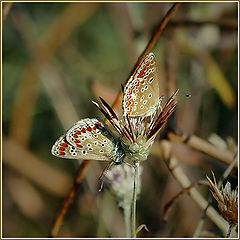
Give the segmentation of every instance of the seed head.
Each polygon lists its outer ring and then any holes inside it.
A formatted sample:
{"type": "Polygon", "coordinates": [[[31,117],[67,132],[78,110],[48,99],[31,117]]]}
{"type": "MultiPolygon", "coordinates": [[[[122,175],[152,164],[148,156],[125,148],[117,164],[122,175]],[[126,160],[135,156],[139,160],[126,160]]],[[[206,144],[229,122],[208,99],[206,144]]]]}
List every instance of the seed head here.
{"type": "Polygon", "coordinates": [[[215,177],[213,172],[212,171],[213,182],[207,175],[207,181],[208,179],[211,188],[210,190],[213,196],[217,201],[218,205],[218,207],[222,216],[231,224],[237,224],[238,222],[238,193],[237,189],[235,190],[231,190],[231,185],[228,181],[225,186],[224,188],[222,185],[221,189],[218,188],[215,177]]]}

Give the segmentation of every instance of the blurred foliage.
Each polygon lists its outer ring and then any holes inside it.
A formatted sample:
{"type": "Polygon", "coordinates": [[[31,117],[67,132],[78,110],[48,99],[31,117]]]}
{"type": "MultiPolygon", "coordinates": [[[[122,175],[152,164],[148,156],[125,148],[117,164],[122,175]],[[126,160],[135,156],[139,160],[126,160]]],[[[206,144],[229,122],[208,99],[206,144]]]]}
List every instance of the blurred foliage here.
{"type": "MultiPolygon", "coordinates": [[[[172,3],[20,3],[14,2],[3,23],[2,77],[3,171],[3,237],[47,237],[54,219],[71,185],[71,181],[76,173],[78,162],[58,159],[50,155],[51,144],[69,127],[79,118],[101,116],[91,102],[100,96],[112,103],[126,80],[138,57],[145,47],[153,31],[172,3]],[[50,170],[48,174],[44,171],[35,176],[28,175],[38,169],[27,168],[33,157],[50,170]],[[27,159],[17,152],[15,144],[19,144],[23,152],[31,153],[27,159]],[[60,189],[58,176],[67,183],[60,189]],[[24,173],[19,171],[15,164],[25,169],[24,173]],[[10,158],[6,151],[10,151],[14,157],[10,158]],[[6,142],[7,138],[16,142],[6,142]],[[59,189],[57,193],[52,191],[55,188],[59,189]]],[[[189,99],[180,96],[176,118],[177,127],[206,139],[212,133],[216,133],[224,139],[229,136],[237,142],[238,49],[237,42],[237,18],[238,6],[236,2],[220,3],[193,2],[182,4],[162,34],[153,51],[156,56],[160,71],[160,92],[165,95],[172,93],[178,87],[181,94],[189,93],[193,96],[189,99]]],[[[143,176],[142,192],[137,205],[137,215],[138,225],[146,224],[150,232],[142,230],[138,235],[144,237],[192,237],[202,211],[185,195],[176,205],[167,223],[162,222],[162,207],[181,189],[170,175],[164,163],[151,156],[143,165],[144,169],[143,176]]],[[[98,177],[104,164],[93,161],[87,171],[85,179],[78,190],[74,201],[65,217],[59,236],[64,237],[124,237],[124,226],[122,217],[112,197],[103,198],[106,190],[98,194],[98,177]]],[[[213,169],[217,177],[223,172],[227,165],[176,143],[174,149],[190,178],[195,182],[209,174],[209,169],[213,169]]],[[[207,218],[204,229],[215,229],[214,225],[207,218]]],[[[203,186],[200,191],[207,197],[209,193],[203,186]]],[[[237,181],[234,172],[231,181],[237,181]]]]}

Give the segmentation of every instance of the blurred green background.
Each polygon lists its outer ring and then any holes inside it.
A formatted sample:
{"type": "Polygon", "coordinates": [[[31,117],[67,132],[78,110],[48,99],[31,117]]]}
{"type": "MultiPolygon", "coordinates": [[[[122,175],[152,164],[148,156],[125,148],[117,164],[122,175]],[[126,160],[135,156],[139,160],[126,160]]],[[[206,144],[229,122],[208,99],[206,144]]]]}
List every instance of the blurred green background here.
{"type": "MultiPolygon", "coordinates": [[[[77,161],[59,159],[51,155],[50,150],[55,140],[75,122],[82,118],[89,117],[102,116],[90,101],[100,96],[112,104],[125,81],[158,24],[173,3],[15,3],[2,3],[3,11],[9,8],[3,20],[2,39],[2,124],[3,156],[2,225],[3,237],[47,237],[56,215],[70,189],[79,164],[77,161]]],[[[228,141],[237,143],[238,115],[237,111],[238,81],[238,44],[237,40],[238,20],[238,3],[203,3],[183,3],[174,15],[152,50],[156,57],[159,69],[160,95],[167,95],[179,88],[181,94],[191,94],[192,98],[178,97],[178,105],[175,117],[178,128],[207,140],[212,133],[216,133],[223,139],[228,141]]],[[[201,216],[201,210],[187,195],[180,199],[174,207],[167,222],[163,223],[162,208],[181,188],[161,160],[151,155],[143,164],[142,190],[137,206],[137,225],[145,223],[151,232],[141,231],[140,237],[191,237],[201,216]]],[[[62,237],[124,237],[124,226],[122,216],[113,197],[106,190],[98,194],[98,179],[104,164],[92,161],[77,192],[74,201],[66,215],[59,234],[62,237]]],[[[191,149],[180,143],[174,143],[174,151],[182,166],[193,183],[204,178],[212,168],[218,178],[225,169],[227,165],[191,149]]],[[[204,226],[205,231],[218,229],[210,220],[206,219],[204,226]]],[[[208,187],[199,187],[199,191],[207,198],[209,194],[208,187]]],[[[237,172],[233,172],[230,180],[236,185],[237,172]]]]}

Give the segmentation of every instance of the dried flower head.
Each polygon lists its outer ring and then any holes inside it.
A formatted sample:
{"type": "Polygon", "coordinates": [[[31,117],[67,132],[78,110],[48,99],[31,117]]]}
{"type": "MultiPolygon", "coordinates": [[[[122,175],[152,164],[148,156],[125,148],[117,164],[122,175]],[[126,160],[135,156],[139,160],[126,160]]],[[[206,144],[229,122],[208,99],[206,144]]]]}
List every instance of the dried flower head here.
{"type": "MultiPolygon", "coordinates": [[[[124,208],[130,206],[130,205],[132,198],[133,190],[134,168],[126,164],[122,164],[124,165],[114,165],[108,172],[106,176],[106,181],[108,184],[111,190],[116,197],[117,200],[120,207],[124,208]]],[[[141,178],[140,176],[142,172],[142,168],[140,165],[139,177],[138,181],[139,181],[138,189],[137,190],[137,194],[141,193],[140,192],[141,186],[141,178]]]]}
{"type": "Polygon", "coordinates": [[[169,98],[166,102],[164,106],[161,106],[162,98],[160,98],[159,103],[155,110],[151,115],[143,116],[137,116],[133,117],[128,115],[123,115],[123,119],[119,120],[113,109],[109,106],[107,102],[100,97],[102,104],[102,106],[95,102],[93,102],[109,121],[114,128],[119,134],[121,143],[128,158],[133,161],[142,161],[146,160],[149,154],[150,148],[152,145],[156,136],[166,122],[169,116],[175,111],[176,107],[176,102],[174,97],[177,95],[178,89],[169,98]]]}
{"type": "Polygon", "coordinates": [[[212,171],[213,183],[209,177],[206,178],[209,182],[211,188],[210,190],[214,198],[217,200],[219,209],[222,216],[231,224],[237,224],[238,222],[238,193],[237,189],[235,190],[231,190],[231,185],[228,181],[225,186],[224,188],[222,185],[221,189],[218,188],[215,177],[213,172],[212,171]]]}

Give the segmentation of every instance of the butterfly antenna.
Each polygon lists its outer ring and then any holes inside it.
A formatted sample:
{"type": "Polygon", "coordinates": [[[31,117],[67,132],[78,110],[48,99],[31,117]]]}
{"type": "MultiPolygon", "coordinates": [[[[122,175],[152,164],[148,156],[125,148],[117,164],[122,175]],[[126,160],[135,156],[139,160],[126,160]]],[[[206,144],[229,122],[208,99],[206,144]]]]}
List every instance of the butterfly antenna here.
{"type": "Polygon", "coordinates": [[[104,182],[105,178],[103,179],[102,180],[98,191],[101,192],[103,188],[104,184],[104,182]]]}

